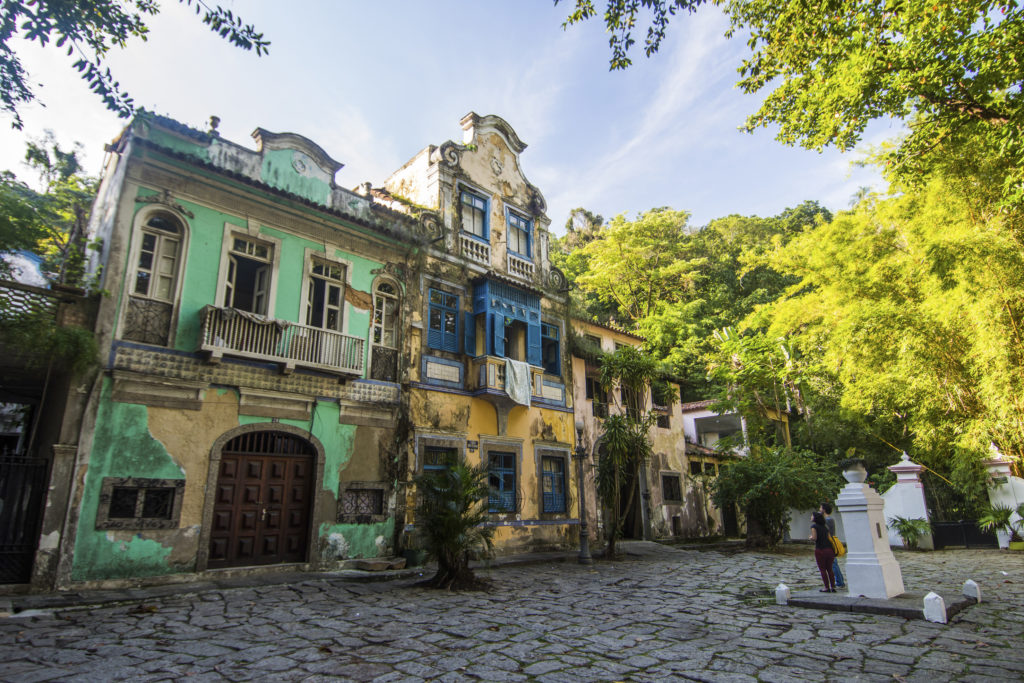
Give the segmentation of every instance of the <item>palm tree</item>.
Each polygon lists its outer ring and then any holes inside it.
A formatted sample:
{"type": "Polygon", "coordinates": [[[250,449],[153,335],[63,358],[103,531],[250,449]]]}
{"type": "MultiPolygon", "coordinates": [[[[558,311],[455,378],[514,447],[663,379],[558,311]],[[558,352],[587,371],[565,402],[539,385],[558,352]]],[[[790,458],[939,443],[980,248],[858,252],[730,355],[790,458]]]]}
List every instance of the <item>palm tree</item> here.
{"type": "Polygon", "coordinates": [[[622,509],[629,510],[639,496],[641,466],[649,460],[652,450],[647,434],[654,419],[644,413],[647,386],[658,376],[658,364],[648,355],[635,347],[624,346],[601,358],[600,381],[603,389],[608,393],[617,382],[621,388],[623,414],[609,416],[604,422],[597,465],[597,480],[598,494],[609,515],[607,557],[615,557],[617,538],[621,536],[624,519],[622,509]],[[621,505],[623,483],[629,484],[625,506],[621,505]]]}
{"type": "Polygon", "coordinates": [[[428,583],[434,587],[448,589],[473,588],[478,584],[468,562],[474,553],[490,554],[494,527],[486,526],[489,491],[486,469],[458,463],[444,469],[422,473],[415,480],[418,496],[416,520],[428,554],[437,560],[438,568],[435,576],[428,583]]]}

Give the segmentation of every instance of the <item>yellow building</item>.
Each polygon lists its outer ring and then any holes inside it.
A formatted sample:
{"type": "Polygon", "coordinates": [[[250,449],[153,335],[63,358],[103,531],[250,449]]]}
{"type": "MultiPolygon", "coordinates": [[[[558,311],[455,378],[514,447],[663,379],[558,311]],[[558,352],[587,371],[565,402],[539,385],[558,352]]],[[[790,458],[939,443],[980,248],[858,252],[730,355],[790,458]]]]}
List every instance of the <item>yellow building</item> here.
{"type": "MultiPolygon", "coordinates": [[[[655,413],[656,421],[649,432],[653,453],[652,459],[641,469],[640,493],[629,508],[621,510],[624,520],[623,535],[628,538],[688,538],[722,534],[735,535],[739,532],[735,512],[719,510],[711,504],[707,486],[717,474],[720,462],[734,455],[724,455],[712,448],[719,439],[742,430],[742,420],[738,414],[719,414],[710,410],[711,401],[680,403],[679,386],[666,382],[653,390],[647,389],[643,410],[655,413]]],[[[613,353],[620,345],[641,346],[644,338],[616,328],[574,319],[572,325],[580,341],[572,358],[574,403],[577,417],[584,424],[583,441],[588,450],[587,470],[592,472],[600,446],[603,419],[609,415],[625,412],[622,388],[616,387],[606,394],[599,385],[599,353],[613,353]]],[[[587,478],[588,516],[593,540],[601,538],[599,512],[592,475],[587,478]]]]}
{"type": "MultiPolygon", "coordinates": [[[[425,248],[411,256],[407,316],[409,365],[406,399],[410,476],[457,461],[487,466],[492,490],[489,506],[498,554],[574,546],[578,537],[571,452],[574,440],[572,398],[567,389],[570,368],[566,348],[566,279],[548,260],[549,224],[543,195],[524,177],[519,158],[526,146],[502,118],[471,113],[462,119],[463,143],[450,141],[424,148],[386,181],[383,189],[365,188],[378,201],[409,212],[428,211],[436,214],[425,248]]],[[[414,491],[407,494],[403,545],[415,548],[414,491]]]]}

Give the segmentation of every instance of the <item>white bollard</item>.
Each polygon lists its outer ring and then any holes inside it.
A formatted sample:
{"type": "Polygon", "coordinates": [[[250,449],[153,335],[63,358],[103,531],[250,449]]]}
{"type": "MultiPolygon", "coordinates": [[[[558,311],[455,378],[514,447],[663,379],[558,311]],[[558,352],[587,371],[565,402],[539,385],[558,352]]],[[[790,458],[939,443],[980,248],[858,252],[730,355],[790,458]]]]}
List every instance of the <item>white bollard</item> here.
{"type": "Polygon", "coordinates": [[[947,618],[945,604],[943,598],[934,592],[929,592],[924,598],[924,616],[926,620],[936,623],[947,624],[947,618]]]}
{"type": "Polygon", "coordinates": [[[964,596],[974,600],[978,603],[981,603],[981,593],[979,585],[974,581],[969,579],[964,582],[962,591],[964,596]]]}
{"type": "Polygon", "coordinates": [[[780,582],[775,591],[776,604],[786,606],[790,597],[790,591],[789,587],[780,582]]]}

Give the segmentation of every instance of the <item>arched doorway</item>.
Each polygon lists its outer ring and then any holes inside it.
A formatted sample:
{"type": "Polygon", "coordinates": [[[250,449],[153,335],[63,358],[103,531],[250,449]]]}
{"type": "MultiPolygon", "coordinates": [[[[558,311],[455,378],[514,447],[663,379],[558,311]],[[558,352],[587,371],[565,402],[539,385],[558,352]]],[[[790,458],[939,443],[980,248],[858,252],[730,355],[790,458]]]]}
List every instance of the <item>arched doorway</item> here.
{"type": "Polygon", "coordinates": [[[306,561],[307,554],[313,485],[315,477],[316,448],[304,438],[283,431],[263,430],[238,434],[224,444],[219,463],[210,534],[208,568],[262,565],[306,561]]]}

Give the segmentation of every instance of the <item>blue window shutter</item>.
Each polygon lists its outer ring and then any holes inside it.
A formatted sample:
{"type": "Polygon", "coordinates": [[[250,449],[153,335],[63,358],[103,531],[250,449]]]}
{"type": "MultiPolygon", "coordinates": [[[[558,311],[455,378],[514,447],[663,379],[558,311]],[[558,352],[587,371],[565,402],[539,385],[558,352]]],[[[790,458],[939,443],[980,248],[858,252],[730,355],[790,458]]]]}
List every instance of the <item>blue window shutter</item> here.
{"type": "Polygon", "coordinates": [[[429,312],[428,315],[428,322],[427,343],[428,347],[438,349],[442,348],[442,332],[429,326],[429,312]]]}
{"type": "Polygon", "coordinates": [[[459,324],[458,313],[456,310],[455,317],[456,328],[454,333],[444,332],[443,349],[454,353],[458,353],[458,339],[459,329],[458,331],[459,324]]]}
{"type": "Polygon", "coordinates": [[[471,313],[464,313],[464,353],[472,357],[476,356],[476,329],[474,315],[471,313]]]}
{"type": "Polygon", "coordinates": [[[504,315],[501,313],[491,313],[493,328],[492,327],[493,350],[493,355],[500,357],[505,357],[504,336],[504,315]]]}
{"type": "Polygon", "coordinates": [[[538,366],[542,366],[541,337],[541,329],[540,324],[529,324],[527,330],[527,360],[531,365],[538,366]]]}

